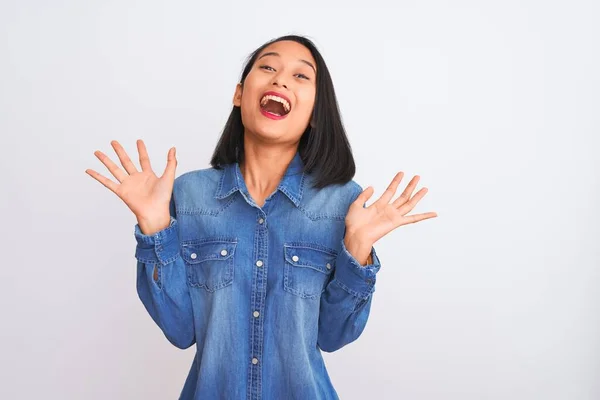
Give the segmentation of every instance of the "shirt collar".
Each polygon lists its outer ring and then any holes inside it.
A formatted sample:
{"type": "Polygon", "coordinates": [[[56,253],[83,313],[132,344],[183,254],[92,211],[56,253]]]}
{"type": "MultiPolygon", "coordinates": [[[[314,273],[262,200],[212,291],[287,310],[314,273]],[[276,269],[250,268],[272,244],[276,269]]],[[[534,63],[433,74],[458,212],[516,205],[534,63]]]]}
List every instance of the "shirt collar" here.
{"type": "MultiPolygon", "coordinates": [[[[278,186],[277,189],[284,193],[293,203],[297,208],[302,198],[305,176],[303,163],[298,150],[287,168],[285,173],[278,186]]],[[[215,195],[215,199],[222,199],[230,195],[236,191],[242,191],[249,197],[250,197],[239,166],[238,162],[223,165],[223,172],[217,189],[215,195]]]]}

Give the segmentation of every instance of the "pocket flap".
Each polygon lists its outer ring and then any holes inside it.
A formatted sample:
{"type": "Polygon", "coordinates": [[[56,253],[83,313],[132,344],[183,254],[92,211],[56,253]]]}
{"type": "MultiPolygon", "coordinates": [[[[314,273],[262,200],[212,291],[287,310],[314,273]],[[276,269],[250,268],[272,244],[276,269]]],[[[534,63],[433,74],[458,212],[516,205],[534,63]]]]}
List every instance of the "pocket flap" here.
{"type": "Polygon", "coordinates": [[[183,243],[182,246],[182,256],[187,263],[194,264],[209,260],[225,260],[233,256],[236,248],[237,242],[229,240],[210,240],[208,241],[199,241],[183,243]]]}
{"type": "Polygon", "coordinates": [[[334,264],[337,255],[335,251],[311,244],[301,244],[295,243],[293,244],[284,244],[284,252],[286,261],[296,267],[303,267],[310,268],[323,273],[328,274],[332,271],[334,264]]]}

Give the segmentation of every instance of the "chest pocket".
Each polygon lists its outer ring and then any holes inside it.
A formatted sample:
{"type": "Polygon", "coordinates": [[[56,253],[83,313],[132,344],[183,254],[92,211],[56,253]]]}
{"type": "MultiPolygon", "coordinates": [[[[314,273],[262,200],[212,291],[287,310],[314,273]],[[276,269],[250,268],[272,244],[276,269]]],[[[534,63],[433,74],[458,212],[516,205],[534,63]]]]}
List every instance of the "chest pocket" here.
{"type": "Polygon", "coordinates": [[[194,287],[201,287],[205,289],[209,292],[213,292],[232,284],[234,276],[234,256],[237,243],[235,240],[216,239],[204,239],[182,243],[182,256],[186,264],[188,284],[194,287]]]}
{"type": "Polygon", "coordinates": [[[284,255],[285,259],[284,274],[284,290],[290,293],[303,298],[315,298],[319,297],[325,289],[329,277],[334,268],[334,263],[337,255],[335,251],[326,249],[322,246],[316,244],[295,242],[284,244],[284,255]]]}

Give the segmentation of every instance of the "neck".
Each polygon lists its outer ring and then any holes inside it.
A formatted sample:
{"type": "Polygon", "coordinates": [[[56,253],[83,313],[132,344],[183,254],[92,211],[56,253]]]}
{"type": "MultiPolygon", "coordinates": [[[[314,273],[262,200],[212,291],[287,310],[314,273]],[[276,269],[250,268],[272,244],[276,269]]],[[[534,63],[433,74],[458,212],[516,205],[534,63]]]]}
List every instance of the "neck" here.
{"type": "Polygon", "coordinates": [[[297,150],[297,145],[288,147],[278,146],[267,146],[254,144],[245,140],[244,147],[244,160],[240,165],[240,169],[246,185],[249,191],[261,197],[265,197],[274,191],[279,184],[294,156],[297,150]]]}

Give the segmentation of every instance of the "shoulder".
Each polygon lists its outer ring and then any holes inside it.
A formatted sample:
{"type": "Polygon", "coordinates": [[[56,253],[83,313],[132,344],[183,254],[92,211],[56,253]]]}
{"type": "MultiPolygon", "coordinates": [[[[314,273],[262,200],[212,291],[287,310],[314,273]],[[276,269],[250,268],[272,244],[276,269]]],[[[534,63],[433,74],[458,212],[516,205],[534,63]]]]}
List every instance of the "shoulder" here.
{"type": "Polygon", "coordinates": [[[312,187],[313,180],[310,177],[305,181],[302,205],[307,213],[313,216],[319,216],[323,218],[344,218],[347,212],[349,207],[363,191],[362,187],[356,180],[351,180],[345,183],[332,184],[322,188],[316,188],[312,187]]]}
{"type": "Polygon", "coordinates": [[[350,204],[354,201],[363,190],[362,186],[357,181],[353,179],[345,183],[331,184],[323,188],[313,188],[313,178],[311,175],[307,175],[304,190],[309,197],[314,197],[323,196],[337,198],[346,198],[351,199],[350,204]]]}
{"type": "Polygon", "coordinates": [[[216,207],[213,203],[216,201],[214,197],[221,179],[222,171],[211,167],[209,168],[199,169],[186,172],[177,177],[174,182],[173,191],[173,195],[176,206],[179,213],[202,213],[209,209],[216,207]]]}
{"type": "Polygon", "coordinates": [[[219,184],[222,172],[222,170],[219,170],[212,167],[208,167],[210,168],[199,169],[186,172],[175,178],[174,189],[185,190],[186,188],[195,186],[199,184],[214,184],[215,186],[219,184]]]}

